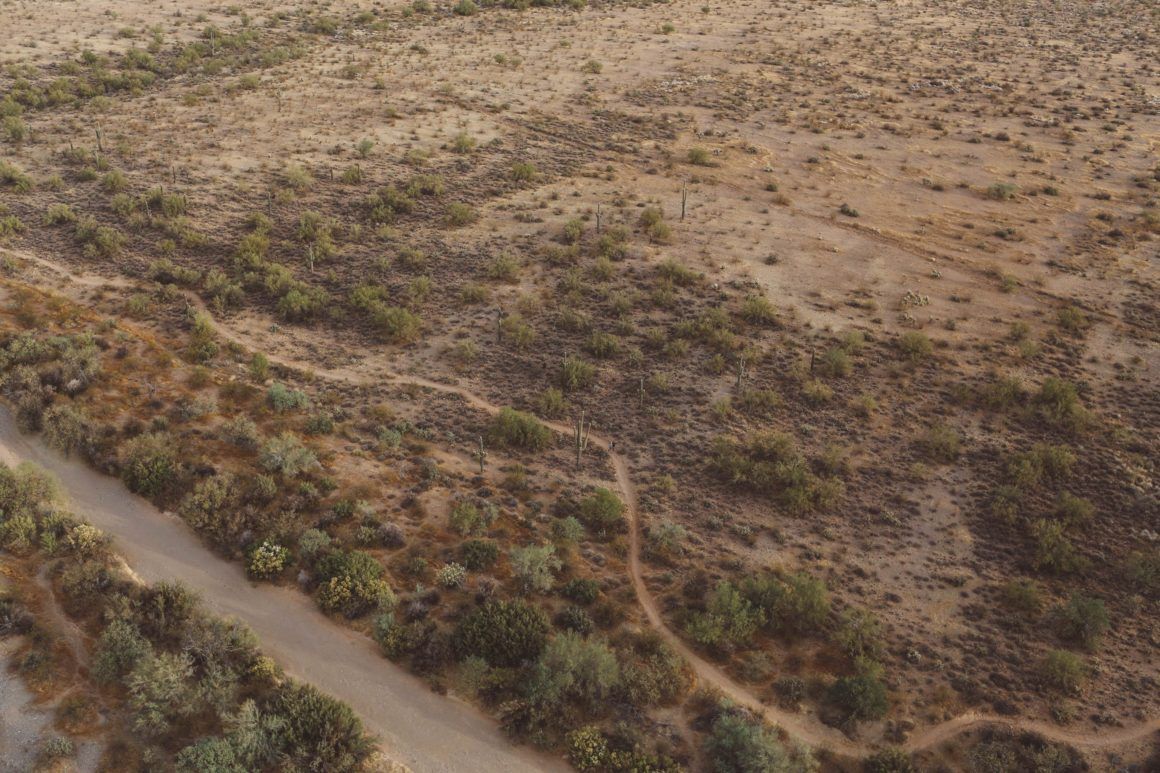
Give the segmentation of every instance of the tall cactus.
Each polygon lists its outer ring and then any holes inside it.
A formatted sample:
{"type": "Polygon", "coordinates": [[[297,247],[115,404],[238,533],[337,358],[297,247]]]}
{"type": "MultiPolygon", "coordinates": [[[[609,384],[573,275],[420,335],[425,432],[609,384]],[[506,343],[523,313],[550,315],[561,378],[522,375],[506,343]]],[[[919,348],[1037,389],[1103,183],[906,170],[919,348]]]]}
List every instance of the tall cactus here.
{"type": "Polygon", "coordinates": [[[581,408],[574,421],[574,444],[576,455],[576,466],[580,466],[583,452],[587,449],[588,445],[591,427],[590,422],[586,422],[585,417],[584,410],[581,408]]]}

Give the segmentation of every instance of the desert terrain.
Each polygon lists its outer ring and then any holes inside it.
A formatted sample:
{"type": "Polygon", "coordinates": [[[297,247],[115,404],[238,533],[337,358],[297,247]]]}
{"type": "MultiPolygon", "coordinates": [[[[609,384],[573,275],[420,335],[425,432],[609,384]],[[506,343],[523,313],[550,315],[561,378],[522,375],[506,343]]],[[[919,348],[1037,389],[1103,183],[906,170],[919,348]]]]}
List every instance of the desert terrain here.
{"type": "Polygon", "coordinates": [[[0,652],[10,666],[0,687],[0,753],[41,769],[414,769],[1022,771],[1153,770],[1160,764],[1160,414],[1157,267],[1160,250],[1160,7],[1143,0],[900,0],[896,2],[310,2],[0,2],[0,320],[1,448],[15,482],[0,491],[4,580],[0,652]],[[157,655],[131,660],[112,637],[169,581],[180,581],[209,612],[245,623],[280,676],[238,675],[226,698],[193,633],[140,631],[157,655]],[[79,553],[43,492],[26,488],[22,461],[51,471],[73,516],[107,533],[107,549],[79,553]],[[301,728],[287,696],[315,687],[334,701],[332,726],[301,728]],[[249,703],[266,713],[264,757],[237,730],[249,703]],[[181,682],[157,663],[194,664],[165,710],[142,684],[181,682]],[[87,695],[101,721],[62,720],[75,692],[87,695]],[[123,681],[85,664],[119,658],[123,681]]]}

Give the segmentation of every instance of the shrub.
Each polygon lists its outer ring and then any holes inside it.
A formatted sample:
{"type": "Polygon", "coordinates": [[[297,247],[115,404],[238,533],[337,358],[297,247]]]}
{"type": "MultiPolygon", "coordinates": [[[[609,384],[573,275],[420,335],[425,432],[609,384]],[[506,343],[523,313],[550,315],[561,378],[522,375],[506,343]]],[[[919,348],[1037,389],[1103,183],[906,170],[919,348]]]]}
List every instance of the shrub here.
{"type": "Polygon", "coordinates": [[[118,681],[133,668],[144,657],[151,652],[151,646],[133,623],[125,620],[113,620],[105,627],[97,641],[91,668],[92,673],[99,682],[110,683],[118,681]]]}
{"type": "Polygon", "coordinates": [[[814,379],[805,383],[802,388],[802,392],[806,402],[812,405],[820,405],[830,401],[834,395],[833,389],[821,381],[814,379]]]}
{"type": "Polygon", "coordinates": [[[262,445],[259,457],[259,461],[263,468],[270,472],[277,472],[286,477],[295,477],[302,473],[316,468],[320,465],[314,453],[302,443],[300,439],[291,432],[284,432],[277,436],[269,439],[262,445]]]}
{"type": "Polygon", "coordinates": [[[259,579],[269,579],[281,573],[290,560],[290,552],[287,548],[269,541],[264,541],[251,549],[247,558],[246,565],[247,573],[252,577],[259,579]]]}
{"type": "Polygon", "coordinates": [[[482,571],[491,568],[499,558],[499,549],[496,542],[488,540],[471,539],[464,542],[460,545],[459,552],[460,559],[465,567],[473,571],[482,571]]]}
{"type": "Polygon", "coordinates": [[[1109,620],[1104,602],[1099,599],[1088,597],[1078,593],[1073,593],[1066,604],[1057,611],[1057,616],[1060,633],[1064,638],[1075,642],[1089,650],[1097,649],[1100,642],[1109,625],[1109,620]]]}
{"type": "Polygon", "coordinates": [[[988,198],[995,200],[1004,201],[1012,199],[1018,191],[1018,187],[1011,183],[994,183],[988,187],[986,194],[988,198]]]}
{"type": "Polygon", "coordinates": [[[538,175],[538,171],[535,165],[529,162],[518,162],[512,165],[511,174],[512,179],[517,182],[530,182],[535,180],[538,175]]]}
{"type": "Polygon", "coordinates": [[[1042,609],[1043,605],[1042,591],[1038,583],[1029,579],[1020,579],[1005,583],[1000,589],[1001,598],[1006,605],[1028,617],[1036,617],[1042,609]]]}
{"type": "Polygon", "coordinates": [[[595,580],[587,578],[574,578],[562,587],[561,594],[566,598],[582,605],[588,605],[595,601],[599,594],[599,583],[595,580]]]}
{"type": "Polygon", "coordinates": [[[600,532],[618,531],[623,524],[625,505],[614,493],[604,487],[598,487],[588,496],[581,500],[579,507],[580,520],[588,527],[600,532]]]}
{"type": "Polygon", "coordinates": [[[933,353],[933,342],[924,334],[917,331],[908,331],[901,336],[898,343],[900,351],[906,359],[916,363],[926,359],[933,353]]]}
{"type": "Polygon", "coordinates": [[[1031,529],[1035,544],[1034,564],[1036,568],[1058,574],[1074,572],[1084,567],[1086,563],[1066,534],[1063,523],[1048,519],[1039,519],[1033,523],[1031,529]]]}
{"type": "Polygon", "coordinates": [[[77,215],[70,205],[63,203],[60,203],[49,206],[45,213],[44,220],[45,225],[61,225],[75,223],[77,219],[77,215]]]}
{"type": "Polygon", "coordinates": [[[776,308],[766,297],[753,295],[746,298],[742,305],[740,313],[745,320],[753,324],[760,324],[771,325],[776,323],[776,308]]]}
{"type": "MultiPolygon", "coordinates": [[[[447,225],[454,227],[460,227],[473,223],[478,219],[478,215],[474,209],[469,205],[464,203],[456,202],[448,205],[445,217],[447,225]]],[[[471,0],[461,0],[460,5],[471,2],[471,0]]]]}
{"type": "Polygon", "coordinates": [[[1089,500],[1075,496],[1065,491],[1057,496],[1055,516],[1064,523],[1066,527],[1072,527],[1083,524],[1090,520],[1094,512],[1094,506],[1089,500]]]}
{"type": "Polygon", "coordinates": [[[934,462],[949,464],[957,459],[960,449],[961,437],[957,430],[945,424],[940,423],[933,426],[928,429],[921,440],[921,444],[928,458],[934,462]]]}
{"type": "Polygon", "coordinates": [[[193,316],[190,334],[190,341],[186,351],[188,357],[192,362],[203,363],[213,358],[220,351],[215,339],[216,334],[213,327],[211,318],[206,314],[199,312],[193,316]]]}
{"type": "Polygon", "coordinates": [[[121,471],[122,479],[130,490],[147,497],[157,496],[173,481],[178,471],[178,465],[173,438],[167,433],[152,433],[133,438],[125,444],[122,455],[123,459],[121,471]]]}
{"type": "Polygon", "coordinates": [[[453,644],[459,657],[479,656],[493,666],[513,667],[538,657],[546,645],[549,628],[548,619],[541,610],[522,601],[491,601],[472,610],[461,619],[453,635],[453,644]]]}
{"type": "Polygon", "coordinates": [[[578,771],[605,771],[609,770],[610,745],[599,729],[593,726],[587,726],[568,733],[565,739],[567,759],[578,771]]]}
{"type": "Polygon", "coordinates": [[[340,613],[349,618],[355,618],[376,607],[387,608],[394,605],[395,597],[384,577],[385,572],[381,564],[368,553],[356,550],[335,552],[325,556],[319,561],[316,568],[320,581],[317,598],[321,607],[327,611],[340,613]]]}
{"type": "Polygon", "coordinates": [[[561,568],[562,563],[555,553],[555,545],[541,545],[512,549],[509,553],[513,574],[525,592],[545,592],[550,591],[554,583],[554,572],[561,568]]]}
{"type": "Polygon", "coordinates": [[[717,585],[707,605],[706,611],[692,616],[688,625],[689,635],[700,645],[713,648],[722,647],[728,648],[749,643],[756,631],[765,621],[764,612],[753,604],[731,583],[724,581],[717,585]]]}
{"type": "Polygon", "coordinates": [[[371,310],[372,321],[387,340],[397,344],[409,343],[417,339],[422,331],[422,321],[420,317],[405,308],[380,304],[376,304],[371,310]]]}
{"type": "Polygon", "coordinates": [[[1081,658],[1073,653],[1061,650],[1050,650],[1045,656],[1040,665],[1040,671],[1045,683],[1051,688],[1069,694],[1077,694],[1087,675],[1087,666],[1081,658]]]}
{"type": "Polygon", "coordinates": [[[1134,586],[1145,593],[1156,594],[1160,589],[1160,547],[1149,550],[1138,551],[1131,554],[1125,562],[1124,569],[1126,576],[1134,586]]]}
{"type": "Polygon", "coordinates": [[[119,255],[124,245],[125,238],[123,234],[110,226],[101,225],[94,219],[90,217],[85,217],[77,220],[75,228],[75,236],[77,240],[83,247],[85,255],[91,258],[99,258],[112,259],[119,255]]]}
{"type": "Polygon", "coordinates": [[[1060,327],[1067,332],[1073,335],[1080,335],[1090,326],[1090,322],[1086,315],[1081,310],[1074,306],[1068,306],[1059,310],[1057,314],[1057,321],[1060,327]]]}
{"type": "Polygon", "coordinates": [[[458,588],[462,586],[466,579],[467,574],[465,566],[453,562],[447,564],[440,569],[436,576],[436,583],[445,588],[458,588]]]}
{"type": "Polygon", "coordinates": [[[606,644],[598,640],[584,637],[574,632],[564,632],[555,637],[542,652],[524,685],[524,693],[529,702],[540,706],[548,712],[561,713],[578,709],[584,712],[591,712],[611,697],[613,691],[620,683],[620,668],[615,656],[606,644]]]}
{"type": "Polygon", "coordinates": [[[325,532],[319,529],[306,529],[299,537],[298,542],[298,549],[300,554],[305,558],[309,560],[328,549],[332,542],[331,537],[325,532]]]}
{"type": "Polygon", "coordinates": [[[90,420],[82,408],[65,403],[58,403],[49,407],[44,413],[42,419],[42,428],[45,440],[51,446],[68,456],[75,452],[84,455],[90,451],[93,440],[93,430],[90,420]]]}
{"type": "Polygon", "coordinates": [[[311,404],[309,398],[303,391],[290,389],[280,382],[276,382],[269,387],[267,394],[267,402],[274,411],[279,413],[306,408],[311,404]]]}
{"type": "Polygon", "coordinates": [[[819,371],[824,375],[836,378],[842,378],[848,376],[852,369],[849,355],[846,350],[840,347],[832,347],[822,356],[818,364],[819,371]]]}
{"type": "Polygon", "coordinates": [[[601,359],[607,359],[616,356],[620,350],[620,342],[617,337],[602,331],[596,331],[585,341],[585,349],[596,358],[601,359]]]}
{"type": "Polygon", "coordinates": [[[831,607],[829,595],[825,582],[804,572],[800,572],[783,577],[766,574],[746,579],[741,586],[743,594],[762,614],[766,626],[773,631],[791,631],[799,634],[820,630],[829,618],[831,607]]]}
{"type": "Polygon", "coordinates": [[[560,387],[566,392],[570,392],[589,387],[595,381],[595,368],[589,363],[574,355],[568,355],[562,360],[559,378],[560,387]]]}
{"type": "Polygon", "coordinates": [[[260,435],[256,424],[249,417],[242,415],[238,416],[222,425],[221,436],[223,440],[245,450],[256,450],[260,444],[260,435]]]}
{"type": "Polygon", "coordinates": [[[750,715],[736,710],[726,710],[717,717],[705,742],[705,750],[713,773],[789,773],[796,770],[810,770],[814,767],[806,761],[794,761],[782,746],[776,734],[750,715]]]}
{"type": "Polygon", "coordinates": [[[541,414],[549,418],[556,418],[562,415],[566,409],[567,405],[563,392],[558,389],[553,387],[549,387],[542,392],[539,398],[538,407],[541,414]]]}
{"type": "Polygon", "coordinates": [[[270,705],[270,714],[283,719],[281,733],[283,752],[296,768],[304,770],[354,773],[374,750],[374,744],[364,731],[361,721],[349,706],[321,693],[311,685],[288,681],[279,688],[270,705]]]}
{"type": "Polygon", "coordinates": [[[828,700],[834,705],[843,711],[847,719],[852,721],[880,719],[885,715],[889,707],[886,688],[881,678],[881,666],[860,658],[857,675],[840,677],[829,691],[828,700]]]}
{"type": "Polygon", "coordinates": [[[688,162],[693,165],[700,166],[713,166],[712,155],[707,149],[699,147],[689,148],[687,155],[688,162]]]}
{"type": "Polygon", "coordinates": [[[499,281],[511,284],[517,284],[519,280],[519,274],[521,267],[519,260],[507,253],[503,253],[493,260],[489,266],[487,272],[488,278],[499,281]]]}
{"type": "Polygon", "coordinates": [[[126,681],[129,705],[132,709],[134,730],[145,737],[156,737],[167,733],[176,719],[193,713],[196,703],[189,683],[193,674],[193,661],[187,653],[146,653],[131,670],[126,681]]]}
{"type": "Polygon", "coordinates": [[[509,447],[535,451],[542,450],[550,445],[552,438],[551,430],[530,414],[510,408],[503,408],[491,423],[490,434],[493,442],[509,447]]]}
{"type": "Polygon", "coordinates": [[[449,518],[452,530],[461,535],[466,536],[481,533],[490,527],[496,516],[494,506],[489,503],[479,506],[465,499],[458,502],[452,507],[449,518]]]}
{"type": "Polygon", "coordinates": [[[881,646],[881,627],[875,615],[871,612],[859,609],[851,609],[843,612],[835,638],[846,653],[852,658],[856,659],[874,656],[879,653],[881,646]]]}
{"type": "Polygon", "coordinates": [[[1090,422],[1090,414],[1080,403],[1076,387],[1072,382],[1049,376],[1043,383],[1038,393],[1033,397],[1032,402],[1041,417],[1050,424],[1071,431],[1077,431],[1085,428],[1090,422]]]}

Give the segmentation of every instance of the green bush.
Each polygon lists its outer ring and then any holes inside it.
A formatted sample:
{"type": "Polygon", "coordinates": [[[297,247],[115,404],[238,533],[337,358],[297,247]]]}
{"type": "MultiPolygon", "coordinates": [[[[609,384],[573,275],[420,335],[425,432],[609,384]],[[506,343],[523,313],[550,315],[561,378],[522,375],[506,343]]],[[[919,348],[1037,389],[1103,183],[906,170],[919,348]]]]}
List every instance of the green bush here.
{"type": "Polygon", "coordinates": [[[523,690],[526,699],[543,707],[548,711],[563,713],[579,710],[588,715],[611,697],[613,692],[620,684],[619,664],[614,654],[602,641],[567,631],[555,637],[543,651],[530,673],[523,690]]]}
{"type": "Polygon", "coordinates": [[[706,606],[706,611],[692,614],[687,627],[690,637],[700,645],[713,648],[728,648],[748,644],[756,632],[765,622],[765,615],[762,609],[756,606],[731,582],[723,581],[717,585],[706,606]]]}
{"type": "Polygon", "coordinates": [[[1071,431],[1078,431],[1087,427],[1091,422],[1091,415],[1080,403],[1076,386],[1072,382],[1049,376],[1043,383],[1038,393],[1031,400],[1041,417],[1051,425],[1071,431]]]}
{"type": "Polygon", "coordinates": [[[284,432],[278,436],[268,439],[262,446],[259,457],[259,461],[263,468],[270,472],[278,472],[286,477],[291,478],[320,466],[315,454],[303,444],[299,438],[290,432],[284,432]]]}
{"type": "Polygon", "coordinates": [[[1042,569],[1055,574],[1062,574],[1078,571],[1086,566],[1086,561],[1066,534],[1064,524],[1058,521],[1049,519],[1040,519],[1031,524],[1031,532],[1035,542],[1034,566],[1038,569],[1042,569]]]}
{"type": "Polygon", "coordinates": [[[474,539],[463,542],[459,548],[460,559],[465,567],[473,571],[484,571],[494,566],[499,556],[499,549],[496,542],[489,540],[474,539]]]}
{"type": "Polygon", "coordinates": [[[856,675],[842,677],[832,686],[828,694],[828,701],[841,710],[849,721],[874,720],[882,718],[886,713],[889,707],[886,688],[881,678],[881,668],[878,664],[860,659],[856,675]]]}
{"type": "Polygon", "coordinates": [[[489,434],[494,442],[508,447],[534,451],[542,450],[550,445],[553,433],[533,415],[510,408],[503,408],[492,422],[489,434]]]}
{"type": "Polygon", "coordinates": [[[259,579],[269,579],[280,574],[290,561],[290,550],[280,545],[267,541],[263,541],[252,548],[247,557],[246,565],[247,573],[252,577],[259,579]]]}
{"type": "Polygon", "coordinates": [[[831,608],[829,595],[824,581],[814,578],[803,571],[783,577],[766,574],[746,579],[741,586],[743,595],[762,613],[766,627],[773,631],[788,631],[801,634],[819,631],[829,619],[831,608]]]}
{"type": "Polygon", "coordinates": [[[449,518],[451,529],[460,535],[467,536],[482,533],[491,525],[496,516],[494,506],[489,503],[478,506],[470,500],[463,499],[455,503],[451,510],[449,518]]]}
{"type": "Polygon", "coordinates": [[[579,604],[586,605],[593,603],[599,595],[599,584],[596,580],[587,578],[573,578],[562,587],[560,592],[566,598],[579,604]]]}
{"type": "Polygon", "coordinates": [[[481,657],[493,666],[514,667],[538,657],[546,645],[550,622],[541,610],[522,601],[508,601],[491,601],[470,611],[460,621],[453,635],[453,644],[460,658],[471,656],[481,657]]]}
{"type": "Polygon", "coordinates": [[[364,551],[336,551],[325,556],[317,563],[316,570],[319,578],[318,601],[321,607],[327,611],[340,613],[349,618],[355,618],[377,607],[388,608],[394,605],[395,597],[385,578],[384,567],[372,556],[364,551]]]}
{"type": "Polygon", "coordinates": [[[757,719],[742,711],[730,709],[722,712],[713,723],[705,743],[705,750],[711,770],[715,773],[790,773],[815,769],[809,759],[795,759],[784,749],[775,732],[768,728],[757,719]]]}
{"type": "Polygon", "coordinates": [[[559,386],[566,392],[571,392],[590,387],[595,381],[596,372],[593,365],[574,355],[568,355],[562,360],[559,376],[559,386]]]}
{"type": "Polygon", "coordinates": [[[1077,643],[1089,650],[1096,649],[1109,626],[1109,619],[1105,605],[1102,600],[1077,593],[1073,593],[1066,604],[1057,610],[1057,617],[1060,635],[1066,639],[1077,643]]]}
{"type": "Polygon", "coordinates": [[[912,362],[916,363],[926,359],[933,353],[933,342],[924,334],[917,331],[908,331],[899,338],[898,346],[904,357],[912,362]]]}
{"type": "Polygon", "coordinates": [[[306,408],[310,405],[310,400],[304,391],[290,389],[280,382],[276,382],[269,387],[267,394],[267,402],[274,411],[279,413],[306,408]]]}
{"type": "Polygon", "coordinates": [[[1051,688],[1067,694],[1076,694],[1087,677],[1087,666],[1081,658],[1073,653],[1061,650],[1050,650],[1045,656],[1040,665],[1040,671],[1045,683],[1051,688]]]}
{"type": "Polygon", "coordinates": [[[149,497],[158,495],[172,483],[178,472],[178,461],[175,453],[176,445],[173,438],[167,433],[152,433],[133,438],[125,444],[122,454],[121,477],[131,491],[149,497]]]}
{"type": "Polygon", "coordinates": [[[932,461],[944,464],[948,464],[956,460],[960,452],[961,436],[957,430],[945,424],[940,423],[929,428],[922,437],[921,444],[927,457],[932,461]]]}
{"type": "Polygon", "coordinates": [[[598,487],[591,494],[580,501],[579,506],[579,518],[588,527],[599,532],[606,532],[619,531],[624,525],[625,505],[615,494],[606,488],[598,487]]]}
{"type": "Polygon", "coordinates": [[[367,735],[359,718],[349,706],[321,693],[311,685],[289,682],[280,687],[270,703],[269,712],[285,721],[281,733],[284,753],[296,769],[345,773],[357,771],[374,750],[373,740],[367,735]]]}
{"type": "Polygon", "coordinates": [[[550,591],[554,583],[554,574],[563,564],[555,554],[555,545],[539,545],[512,549],[509,554],[513,574],[525,592],[545,592],[550,591]]]}

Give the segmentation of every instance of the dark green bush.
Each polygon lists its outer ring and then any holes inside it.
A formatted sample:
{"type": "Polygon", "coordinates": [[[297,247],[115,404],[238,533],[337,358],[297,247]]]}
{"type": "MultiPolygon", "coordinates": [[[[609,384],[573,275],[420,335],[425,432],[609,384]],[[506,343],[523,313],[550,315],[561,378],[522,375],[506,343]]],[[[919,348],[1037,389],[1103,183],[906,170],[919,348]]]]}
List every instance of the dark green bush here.
{"type": "Polygon", "coordinates": [[[491,601],[468,612],[460,621],[453,635],[453,644],[460,658],[472,656],[482,657],[492,666],[516,666],[537,657],[546,645],[550,622],[541,610],[522,601],[509,601],[491,601]]]}

